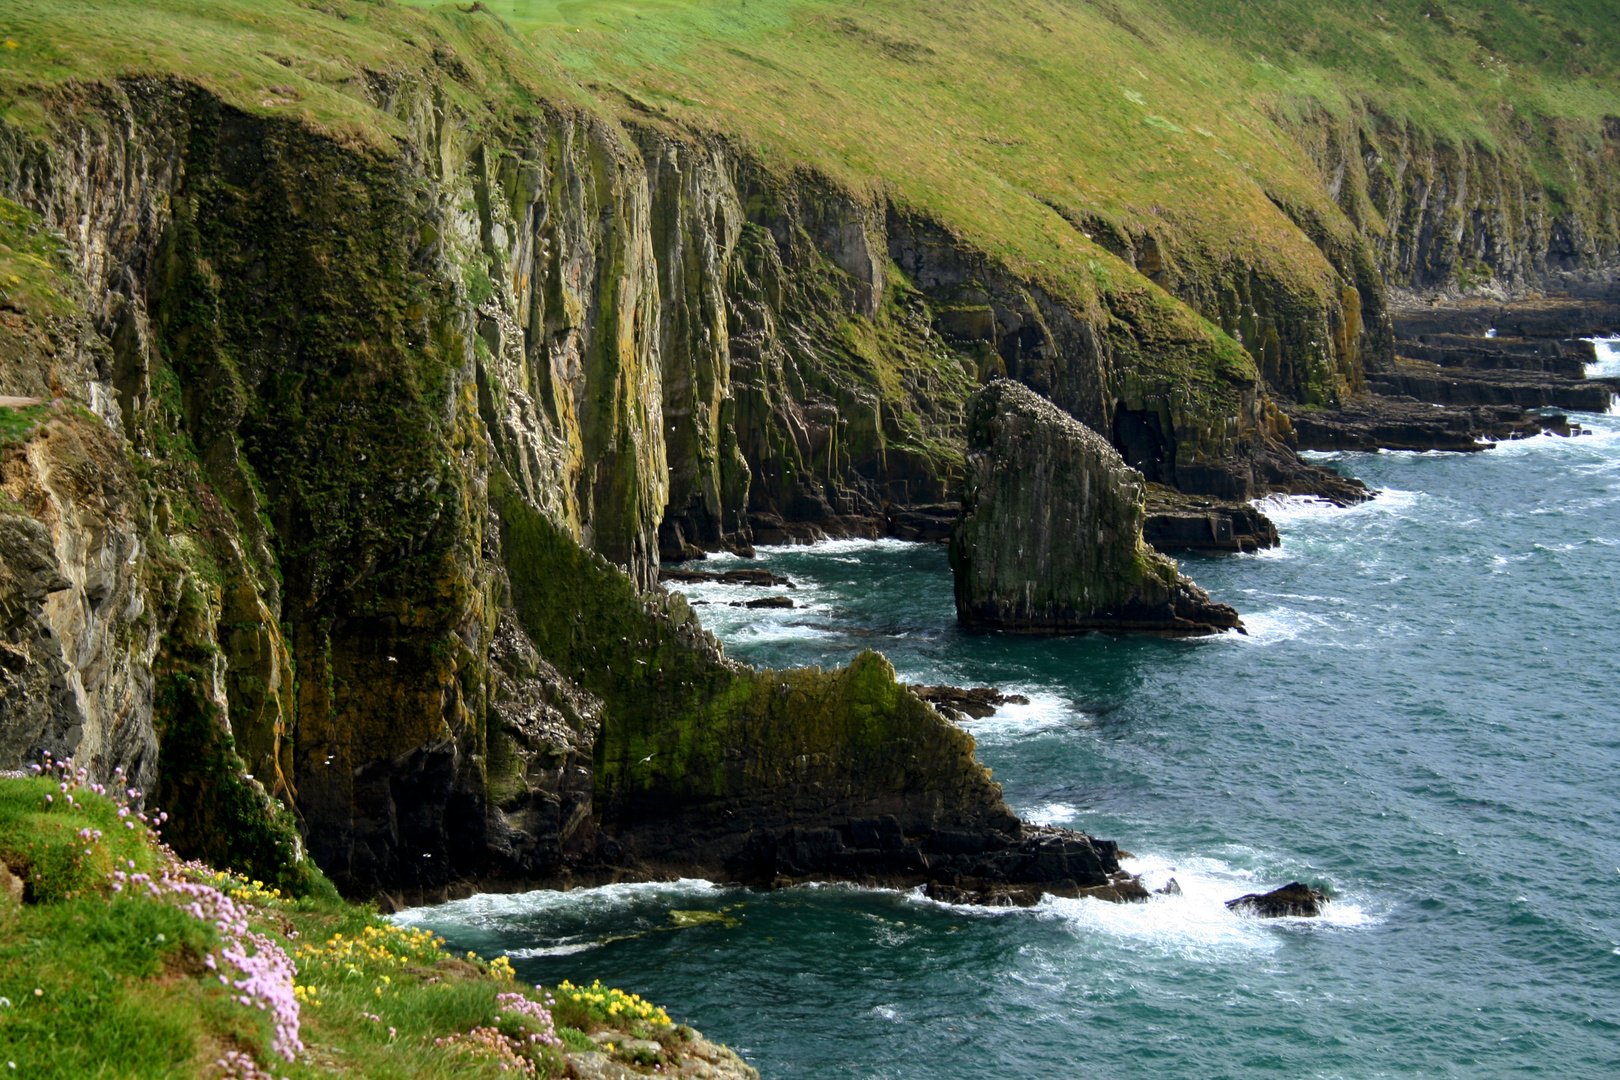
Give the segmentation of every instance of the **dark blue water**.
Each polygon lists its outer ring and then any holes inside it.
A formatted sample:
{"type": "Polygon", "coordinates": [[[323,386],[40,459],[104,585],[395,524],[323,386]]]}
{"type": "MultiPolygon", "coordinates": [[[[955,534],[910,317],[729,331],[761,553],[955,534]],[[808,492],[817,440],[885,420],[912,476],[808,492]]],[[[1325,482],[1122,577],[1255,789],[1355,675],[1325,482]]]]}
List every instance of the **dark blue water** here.
{"type": "MultiPolygon", "coordinates": [[[[486,955],[506,951],[529,980],[604,980],[651,996],[716,1039],[742,1047],[768,1078],[1171,1077],[1620,1077],[1620,449],[1620,417],[1581,417],[1597,434],[1513,443],[1481,455],[1337,455],[1323,459],[1385,491],[1374,503],[1346,511],[1295,501],[1271,507],[1285,544],[1259,556],[1185,559],[1184,569],[1243,613],[1251,635],[1193,642],[1093,636],[1048,641],[962,634],[953,629],[950,574],[940,547],[850,542],[766,552],[759,563],[795,578],[802,609],[761,612],[716,605],[701,609],[733,655],[760,665],[834,664],[875,646],[911,681],[1001,685],[1033,700],[969,726],[1017,812],[1119,840],[1151,887],[1174,873],[1186,895],[1128,906],[1051,899],[1032,911],[994,912],[946,907],[912,895],[821,886],[760,895],[695,883],[479,898],[407,915],[486,955]],[[1327,919],[1261,922],[1227,914],[1222,899],[1296,878],[1322,883],[1338,896],[1327,919]],[[672,929],[670,910],[724,909],[733,921],[672,929]]],[[[693,598],[724,601],[740,590],[694,588],[693,598]]]]}

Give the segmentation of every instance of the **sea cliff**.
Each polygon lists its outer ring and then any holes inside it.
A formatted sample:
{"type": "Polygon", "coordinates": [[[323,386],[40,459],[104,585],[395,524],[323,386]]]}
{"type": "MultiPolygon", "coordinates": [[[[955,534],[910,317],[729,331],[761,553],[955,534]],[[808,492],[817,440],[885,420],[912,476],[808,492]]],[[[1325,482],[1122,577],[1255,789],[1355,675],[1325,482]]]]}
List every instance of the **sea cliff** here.
{"type": "MultiPolygon", "coordinates": [[[[741,878],[1014,879],[1039,856],[959,728],[920,700],[874,655],[836,671],[758,672],[730,662],[682,598],[658,585],[661,562],[832,535],[943,539],[969,480],[969,397],[999,376],[1041,395],[1172,502],[1158,536],[1178,536],[1176,496],[1233,500],[1286,491],[1352,501],[1366,492],[1298,459],[1299,431],[1397,381],[1397,288],[1439,290],[1604,289],[1615,254],[1613,125],[1573,112],[1550,143],[1526,131],[1491,149],[1451,121],[1353,103],[1339,85],[1308,109],[1275,89],[1194,93],[1176,79],[1238,64],[1224,40],[1188,38],[1173,19],[1062,10],[1016,17],[972,5],[943,23],[903,7],[825,20],[779,4],[742,28],[753,67],[714,59],[698,22],[658,25],[623,47],[475,6],[220,4],[178,35],[179,6],[110,4],[105,26],[46,9],[8,29],[0,117],[4,433],[1,609],[8,640],[0,742],[13,766],[43,748],[137,778],[171,814],[176,847],[299,888],[309,856],[347,893],[399,901],[471,890],[690,872],[741,878]],[[1047,124],[1001,80],[974,90],[1000,117],[983,130],[922,124],[937,109],[974,116],[965,81],[941,80],[931,104],[903,91],[919,70],[1004,71],[975,44],[993,24],[1022,56],[1053,60],[1058,99],[1119,127],[1047,124]],[[655,38],[685,51],[685,93],[636,51],[655,38]],[[1041,161],[1107,161],[1104,188],[1052,173],[1041,161]],[[769,63],[834,106],[777,94],[769,63]],[[853,48],[883,88],[871,93],[843,65],[853,48]],[[1550,162],[1567,165],[1578,184],[1541,180],[1550,162]]],[[[1241,547],[1226,511],[1209,518],[1210,544],[1241,547]]]]}

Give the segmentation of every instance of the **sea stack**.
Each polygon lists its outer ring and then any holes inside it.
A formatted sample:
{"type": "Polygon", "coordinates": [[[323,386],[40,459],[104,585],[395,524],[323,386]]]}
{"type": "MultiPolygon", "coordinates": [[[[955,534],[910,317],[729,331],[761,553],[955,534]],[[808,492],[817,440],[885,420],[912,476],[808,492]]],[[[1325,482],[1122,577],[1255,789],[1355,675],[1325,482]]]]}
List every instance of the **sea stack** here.
{"type": "Polygon", "coordinates": [[[976,392],[967,405],[968,458],[961,513],[949,545],[958,617],[963,627],[1037,633],[1070,633],[1096,630],[1193,637],[1244,628],[1234,608],[1216,602],[1143,540],[1145,481],[1101,436],[1020,383],[1000,378],[976,392]]]}

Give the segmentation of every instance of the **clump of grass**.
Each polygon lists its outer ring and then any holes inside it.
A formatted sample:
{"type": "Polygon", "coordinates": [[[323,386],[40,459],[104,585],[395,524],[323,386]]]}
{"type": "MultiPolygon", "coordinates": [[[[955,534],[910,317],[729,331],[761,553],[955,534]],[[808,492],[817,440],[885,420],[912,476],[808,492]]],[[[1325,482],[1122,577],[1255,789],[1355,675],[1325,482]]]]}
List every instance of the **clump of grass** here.
{"type": "Polygon", "coordinates": [[[0,407],[0,446],[26,441],[37,427],[48,419],[52,409],[47,403],[19,408],[0,407]]]}
{"type": "Polygon", "coordinates": [[[119,792],[83,788],[74,776],[43,768],[38,776],[12,778],[0,784],[0,858],[23,880],[31,901],[42,902],[104,896],[110,892],[111,876],[115,869],[149,873],[158,869],[159,861],[152,845],[153,834],[144,815],[130,806],[132,788],[119,792]]]}

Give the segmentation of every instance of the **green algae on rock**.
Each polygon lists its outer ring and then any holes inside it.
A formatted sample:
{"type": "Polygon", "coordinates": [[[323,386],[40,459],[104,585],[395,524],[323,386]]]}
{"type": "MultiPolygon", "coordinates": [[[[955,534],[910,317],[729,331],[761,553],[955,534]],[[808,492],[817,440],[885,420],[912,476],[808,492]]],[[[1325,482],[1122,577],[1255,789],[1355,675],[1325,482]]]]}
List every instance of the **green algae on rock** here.
{"type": "Polygon", "coordinates": [[[1103,438],[1019,383],[997,379],[970,400],[968,419],[969,473],[963,496],[963,512],[950,541],[959,621],[966,627],[1030,632],[1129,631],[1174,636],[1205,635],[1243,627],[1234,608],[1213,602],[1166,557],[1153,551],[1143,540],[1145,482],[1103,438]]]}

